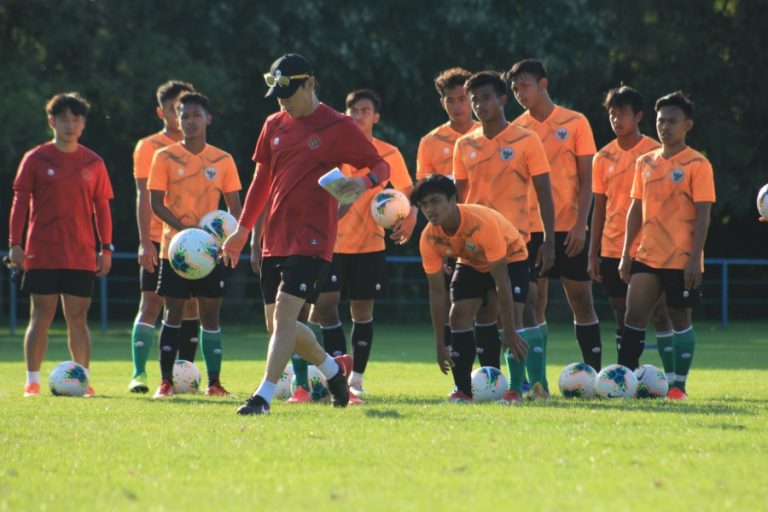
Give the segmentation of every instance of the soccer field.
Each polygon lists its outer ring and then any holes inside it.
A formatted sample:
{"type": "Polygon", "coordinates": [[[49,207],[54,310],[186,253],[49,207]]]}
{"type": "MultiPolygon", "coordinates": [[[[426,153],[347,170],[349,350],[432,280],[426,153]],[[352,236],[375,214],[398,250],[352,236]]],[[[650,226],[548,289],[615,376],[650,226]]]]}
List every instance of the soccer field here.
{"type": "MultiPolygon", "coordinates": [[[[578,401],[559,398],[509,408],[492,403],[466,405],[445,403],[453,382],[436,368],[431,334],[426,327],[377,325],[376,339],[365,385],[370,393],[364,405],[340,410],[325,404],[292,406],[276,403],[267,417],[238,417],[234,410],[261,380],[267,338],[261,328],[225,328],[222,381],[236,396],[223,399],[188,395],[160,402],[126,393],[131,371],[128,327],[94,335],[92,381],[98,396],[92,399],[51,397],[47,389],[39,398],[23,399],[24,368],[20,337],[0,336],[0,511],[68,509],[73,510],[495,510],[765,510],[768,502],[768,341],[766,324],[737,324],[727,330],[700,323],[697,327],[698,343],[686,401],[578,401]]],[[[554,388],[561,367],[579,357],[569,326],[551,327],[548,378],[554,388]]],[[[60,324],[52,336],[42,380],[56,363],[68,357],[60,324]]],[[[615,348],[607,323],[604,327],[605,362],[615,361],[615,348]]],[[[646,352],[643,362],[661,366],[656,350],[646,352]]],[[[152,389],[158,384],[158,367],[150,365],[152,389]]]]}

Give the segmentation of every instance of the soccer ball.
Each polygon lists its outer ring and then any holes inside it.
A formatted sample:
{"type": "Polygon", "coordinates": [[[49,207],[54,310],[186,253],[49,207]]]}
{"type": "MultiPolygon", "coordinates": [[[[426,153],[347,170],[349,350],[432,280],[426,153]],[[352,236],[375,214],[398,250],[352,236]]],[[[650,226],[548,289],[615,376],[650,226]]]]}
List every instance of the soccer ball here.
{"type": "Polygon", "coordinates": [[[757,207],[759,214],[763,217],[768,217],[768,183],[759,190],[757,197],[757,207]]]}
{"type": "MultiPolygon", "coordinates": [[[[329,388],[328,390],[326,379],[317,367],[313,365],[308,365],[308,380],[310,388],[310,394],[313,401],[317,401],[326,400],[330,395],[329,388]]],[[[295,375],[294,374],[292,381],[291,387],[292,393],[296,391],[297,387],[295,375]]]]}
{"type": "Polygon", "coordinates": [[[501,399],[508,387],[508,381],[505,375],[497,368],[490,366],[484,366],[474,371],[471,376],[472,390],[473,399],[477,402],[488,401],[493,401],[501,399]]]}
{"type": "Polygon", "coordinates": [[[668,392],[669,386],[665,373],[655,366],[646,364],[641,366],[634,371],[636,377],[638,381],[637,393],[637,397],[642,398],[649,398],[666,397],[668,392]]]}
{"type": "Polygon", "coordinates": [[[198,225],[202,229],[211,234],[216,239],[217,243],[221,246],[228,236],[232,234],[237,229],[237,219],[225,210],[214,210],[203,216],[198,225]]]}
{"type": "Polygon", "coordinates": [[[173,369],[173,376],[174,392],[177,394],[196,394],[199,390],[201,379],[201,374],[197,367],[191,362],[184,360],[176,360],[173,369]]]}
{"type": "Polygon", "coordinates": [[[596,382],[597,372],[588,364],[581,362],[568,364],[561,372],[558,382],[559,388],[564,397],[571,398],[591,398],[595,396],[596,392],[596,382]]]}
{"type": "Polygon", "coordinates": [[[218,259],[219,247],[213,235],[199,228],[188,228],[177,233],[171,240],[168,251],[171,268],[183,278],[193,280],[201,279],[207,276],[214,270],[218,259]]]}
{"type": "Polygon", "coordinates": [[[294,376],[293,365],[288,364],[281,374],[281,375],[276,385],[274,396],[279,399],[287,399],[291,397],[292,393],[292,383],[294,376]]]}
{"type": "Polygon", "coordinates": [[[48,380],[50,389],[53,395],[58,396],[82,396],[86,393],[89,384],[85,368],[76,362],[70,361],[64,361],[52,369],[48,380]]]}
{"type": "Polygon", "coordinates": [[[596,391],[597,395],[603,398],[631,398],[635,397],[638,385],[638,381],[633,371],[626,367],[618,364],[612,364],[602,369],[598,374],[596,380],[596,391]]]}
{"type": "Polygon", "coordinates": [[[380,226],[386,229],[390,229],[402,219],[407,217],[410,213],[411,207],[409,200],[404,194],[394,189],[386,189],[376,194],[370,204],[371,213],[375,222],[380,226]]]}

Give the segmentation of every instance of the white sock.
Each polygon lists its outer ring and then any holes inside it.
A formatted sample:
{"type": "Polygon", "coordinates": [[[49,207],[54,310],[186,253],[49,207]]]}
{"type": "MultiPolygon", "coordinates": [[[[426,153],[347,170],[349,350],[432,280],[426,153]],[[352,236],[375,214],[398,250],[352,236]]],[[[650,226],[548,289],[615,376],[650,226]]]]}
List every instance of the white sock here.
{"type": "Polygon", "coordinates": [[[351,374],[350,378],[350,382],[357,382],[362,383],[363,379],[363,374],[352,371],[351,374]]]}
{"type": "Polygon", "coordinates": [[[84,367],[85,374],[88,381],[90,380],[90,372],[89,368],[86,368],[84,367]]]}
{"type": "Polygon", "coordinates": [[[317,366],[319,370],[324,376],[326,379],[330,379],[336,375],[339,371],[339,367],[336,362],[330,355],[326,354],[326,358],[321,364],[317,366]]]}
{"type": "Polygon", "coordinates": [[[40,373],[39,371],[33,372],[27,371],[26,374],[26,384],[28,385],[32,383],[40,383],[40,373]]]}
{"type": "Polygon", "coordinates": [[[272,383],[268,381],[263,380],[260,385],[255,394],[261,396],[267,403],[271,405],[272,400],[276,387],[276,383],[272,383]]]}

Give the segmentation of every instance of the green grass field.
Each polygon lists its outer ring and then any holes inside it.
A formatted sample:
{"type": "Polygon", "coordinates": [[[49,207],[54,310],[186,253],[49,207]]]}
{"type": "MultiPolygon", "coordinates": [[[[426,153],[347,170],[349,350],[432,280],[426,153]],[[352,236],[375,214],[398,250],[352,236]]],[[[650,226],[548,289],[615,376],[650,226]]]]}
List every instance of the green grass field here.
{"type": "MultiPolygon", "coordinates": [[[[131,370],[128,327],[104,335],[94,332],[92,382],[99,396],[92,399],[51,397],[23,399],[24,370],[20,337],[0,336],[0,511],[63,510],[470,510],[764,510],[768,507],[768,340],[766,324],[740,324],[727,329],[701,324],[687,402],[649,401],[575,401],[558,398],[511,408],[492,403],[463,405],[445,403],[452,381],[434,365],[431,333],[423,326],[379,326],[365,385],[370,393],[366,405],[339,410],[323,404],[296,406],[274,403],[270,417],[238,417],[234,410],[261,380],[266,341],[260,324],[252,329],[225,327],[225,359],[221,381],[237,396],[225,399],[186,396],[160,402],[125,392],[131,370]]],[[[554,384],[563,365],[579,359],[570,329],[563,324],[551,329],[548,377],[554,384]]],[[[69,358],[61,329],[54,331],[43,371],[44,380],[54,363],[69,358]]],[[[615,361],[614,345],[607,324],[604,329],[605,361],[615,361]]],[[[647,351],[643,361],[661,366],[657,353],[647,351]]],[[[159,370],[154,362],[149,376],[155,387],[159,370]]]]}

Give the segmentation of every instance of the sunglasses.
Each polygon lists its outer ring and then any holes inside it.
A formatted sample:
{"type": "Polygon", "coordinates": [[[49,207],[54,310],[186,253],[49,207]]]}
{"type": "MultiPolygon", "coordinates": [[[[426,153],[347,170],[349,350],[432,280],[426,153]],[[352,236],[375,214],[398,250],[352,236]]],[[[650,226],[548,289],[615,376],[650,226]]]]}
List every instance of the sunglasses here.
{"type": "Polygon", "coordinates": [[[284,75],[276,76],[270,73],[265,73],[264,77],[266,84],[270,87],[275,87],[276,85],[280,87],[288,87],[291,80],[297,80],[308,79],[311,75],[307,74],[303,74],[287,76],[284,75]]]}

